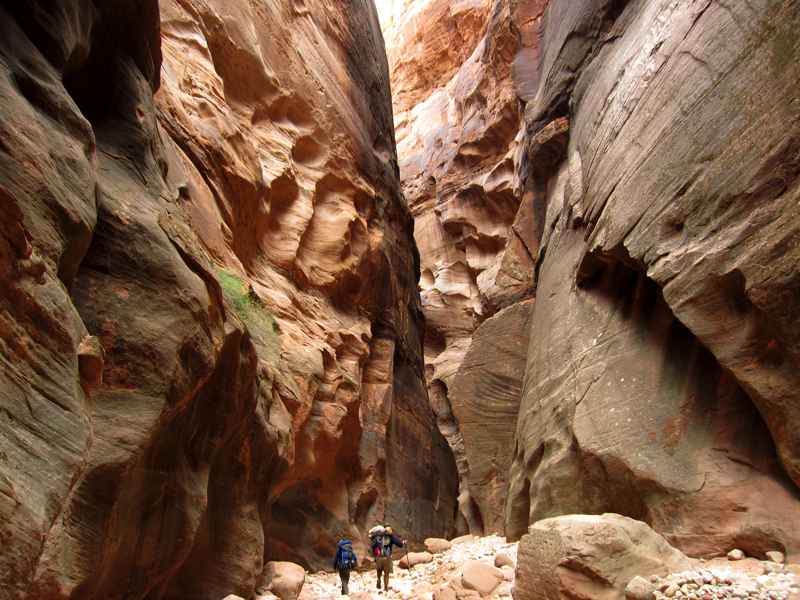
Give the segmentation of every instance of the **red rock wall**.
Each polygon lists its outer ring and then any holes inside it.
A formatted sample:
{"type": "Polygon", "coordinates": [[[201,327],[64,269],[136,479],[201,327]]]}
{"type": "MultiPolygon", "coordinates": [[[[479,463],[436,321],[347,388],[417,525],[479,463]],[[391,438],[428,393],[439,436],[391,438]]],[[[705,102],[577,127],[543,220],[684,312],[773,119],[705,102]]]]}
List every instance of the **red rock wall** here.
{"type": "Polygon", "coordinates": [[[800,7],[793,2],[744,2],[691,4],[553,0],[547,9],[537,75],[530,69],[520,167],[523,188],[532,191],[546,217],[537,264],[537,287],[506,517],[507,533],[517,537],[539,518],[568,513],[614,511],[645,520],[682,550],[695,555],[713,555],[737,546],[758,557],[773,547],[797,557],[800,548],[797,435],[798,324],[792,313],[798,297],[798,145],[800,110],[795,99],[798,74],[800,7]]]}
{"type": "Polygon", "coordinates": [[[504,504],[505,475],[510,462],[504,451],[495,457],[494,466],[473,466],[490,440],[502,447],[512,444],[509,427],[490,426],[497,403],[515,416],[528,340],[513,344],[512,370],[501,355],[488,357],[487,373],[477,375],[463,362],[468,354],[483,356],[495,333],[479,333],[484,321],[500,310],[533,296],[533,262],[537,252],[537,217],[515,178],[515,155],[521,118],[515,78],[522,80],[526,73],[515,74],[514,61],[516,54],[538,52],[538,24],[545,2],[510,2],[502,0],[421,1],[387,0],[378,3],[390,64],[401,180],[415,220],[415,238],[420,251],[422,272],[420,287],[426,322],[425,358],[430,397],[441,428],[456,455],[460,479],[461,529],[502,531],[503,517],[493,506],[504,504]],[[482,388],[458,383],[505,371],[506,375],[494,379],[496,385],[482,388]],[[482,423],[485,427],[463,427],[463,422],[482,423]],[[497,491],[487,496],[487,486],[497,491]]]}
{"type": "Polygon", "coordinates": [[[0,111],[0,211],[0,307],[0,526],[4,550],[0,555],[0,598],[220,598],[232,592],[248,598],[266,558],[287,558],[315,565],[328,560],[335,536],[361,537],[370,524],[388,515],[403,536],[449,535],[455,511],[455,464],[427,403],[422,364],[422,314],[415,286],[419,267],[408,211],[399,190],[386,65],[373,6],[356,1],[344,12],[337,3],[298,1],[279,3],[162,1],[146,2],[72,0],[58,4],[31,2],[0,9],[0,111]]]}

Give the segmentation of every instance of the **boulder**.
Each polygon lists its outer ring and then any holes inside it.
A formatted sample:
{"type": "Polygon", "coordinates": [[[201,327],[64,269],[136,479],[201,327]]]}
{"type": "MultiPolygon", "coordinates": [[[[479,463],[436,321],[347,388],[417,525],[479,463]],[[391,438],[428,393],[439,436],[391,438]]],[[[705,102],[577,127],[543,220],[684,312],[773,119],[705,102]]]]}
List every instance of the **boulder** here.
{"type": "Polygon", "coordinates": [[[301,592],[305,579],[305,569],[301,566],[294,563],[283,561],[271,561],[266,564],[263,571],[261,583],[258,588],[267,590],[282,600],[297,600],[301,592]]]}
{"type": "Polygon", "coordinates": [[[741,560],[745,558],[745,554],[742,550],[738,549],[733,549],[727,553],[728,560],[733,561],[737,561],[741,560]]]}
{"type": "Polygon", "coordinates": [[[626,585],[624,592],[625,598],[628,600],[653,600],[654,596],[655,586],[653,582],[640,576],[636,576],[626,585]]]}
{"type": "Polygon", "coordinates": [[[476,535],[468,534],[466,535],[460,536],[451,540],[451,545],[457,545],[472,542],[477,539],[476,535]]]}
{"type": "Polygon", "coordinates": [[[451,542],[445,539],[441,538],[427,538],[424,542],[425,547],[427,551],[433,554],[443,553],[451,548],[451,542]]]}
{"type": "Polygon", "coordinates": [[[402,557],[398,562],[398,567],[405,569],[409,569],[418,564],[423,564],[431,562],[433,559],[433,555],[428,552],[409,552],[402,557]]]}
{"type": "Polygon", "coordinates": [[[434,600],[456,600],[456,591],[449,584],[445,584],[434,590],[433,596],[434,600]]]}
{"type": "Polygon", "coordinates": [[[461,581],[462,586],[467,590],[473,590],[477,592],[482,596],[488,596],[505,578],[503,571],[487,563],[476,560],[470,560],[465,563],[462,570],[461,581]]]}
{"type": "Polygon", "coordinates": [[[547,519],[535,523],[519,543],[515,587],[515,600],[538,600],[574,597],[624,599],[626,586],[636,576],[665,575],[670,572],[686,570],[691,564],[690,560],[644,523],[616,514],[598,515],[572,515],[547,519]]]}
{"type": "Polygon", "coordinates": [[[765,553],[766,558],[771,561],[778,564],[785,564],[785,553],[778,551],[769,551],[765,553]]]}
{"type": "Polygon", "coordinates": [[[494,562],[495,566],[499,568],[504,566],[508,566],[515,569],[516,564],[513,558],[508,554],[504,552],[499,552],[495,555],[494,562]]]}

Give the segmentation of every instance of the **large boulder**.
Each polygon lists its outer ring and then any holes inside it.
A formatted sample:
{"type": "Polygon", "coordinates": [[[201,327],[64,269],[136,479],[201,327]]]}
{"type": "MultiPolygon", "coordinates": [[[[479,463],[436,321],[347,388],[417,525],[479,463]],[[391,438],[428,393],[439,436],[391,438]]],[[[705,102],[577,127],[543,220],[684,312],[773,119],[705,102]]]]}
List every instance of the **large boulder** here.
{"type": "Polygon", "coordinates": [[[301,593],[305,579],[305,569],[301,566],[290,562],[282,561],[271,561],[265,564],[260,583],[259,590],[268,591],[282,600],[297,600],[301,593]]]}
{"type": "Polygon", "coordinates": [[[428,538],[424,540],[424,544],[427,551],[433,554],[443,553],[451,548],[451,542],[445,539],[441,538],[428,538]]]}
{"type": "Polygon", "coordinates": [[[415,565],[428,563],[432,561],[434,556],[429,552],[410,552],[403,555],[398,562],[398,567],[405,569],[413,568],[415,565]]]}
{"type": "Polygon", "coordinates": [[[506,579],[503,571],[492,565],[478,560],[469,560],[462,566],[461,585],[467,590],[473,590],[477,592],[482,596],[488,596],[506,579]]]}
{"type": "Polygon", "coordinates": [[[644,523],[616,514],[598,515],[572,515],[545,519],[534,524],[519,542],[515,589],[515,600],[553,600],[557,598],[603,598],[609,600],[623,600],[627,584],[636,576],[664,575],[689,568],[691,564],[690,560],[644,523]]]}

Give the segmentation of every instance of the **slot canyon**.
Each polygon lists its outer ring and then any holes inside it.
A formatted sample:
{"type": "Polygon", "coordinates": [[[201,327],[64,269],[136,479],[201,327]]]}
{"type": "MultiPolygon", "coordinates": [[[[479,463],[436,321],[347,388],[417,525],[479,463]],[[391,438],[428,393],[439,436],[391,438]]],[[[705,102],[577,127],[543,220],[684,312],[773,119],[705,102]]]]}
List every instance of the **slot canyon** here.
{"type": "Polygon", "coordinates": [[[331,568],[339,539],[350,539],[360,562],[348,595],[357,600],[798,600],[800,591],[800,2],[783,0],[16,0],[0,8],[0,600],[313,600],[339,597],[339,577],[331,568]],[[406,544],[396,551],[392,589],[376,590],[369,529],[388,523],[406,544]]]}

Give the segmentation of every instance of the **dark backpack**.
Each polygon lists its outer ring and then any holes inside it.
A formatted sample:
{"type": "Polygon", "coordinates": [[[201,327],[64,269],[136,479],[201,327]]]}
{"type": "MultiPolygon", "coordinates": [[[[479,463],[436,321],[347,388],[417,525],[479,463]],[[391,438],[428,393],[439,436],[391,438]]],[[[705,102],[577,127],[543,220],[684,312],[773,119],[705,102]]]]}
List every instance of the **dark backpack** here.
{"type": "Polygon", "coordinates": [[[382,556],[382,541],[383,534],[381,533],[370,537],[372,555],[376,558],[382,556]]]}
{"type": "Polygon", "coordinates": [[[357,558],[352,548],[352,542],[349,540],[339,540],[337,552],[338,553],[337,566],[340,569],[347,570],[354,569],[357,565],[357,558]]]}
{"type": "Polygon", "coordinates": [[[372,552],[374,557],[385,557],[390,556],[392,539],[391,535],[383,533],[375,535],[371,539],[371,544],[372,552]]]}

